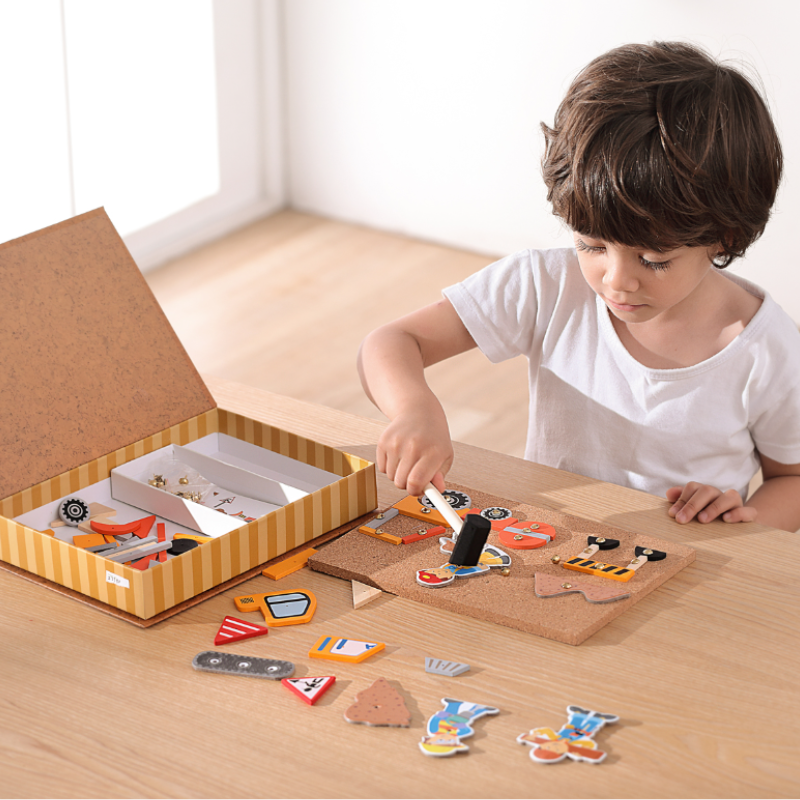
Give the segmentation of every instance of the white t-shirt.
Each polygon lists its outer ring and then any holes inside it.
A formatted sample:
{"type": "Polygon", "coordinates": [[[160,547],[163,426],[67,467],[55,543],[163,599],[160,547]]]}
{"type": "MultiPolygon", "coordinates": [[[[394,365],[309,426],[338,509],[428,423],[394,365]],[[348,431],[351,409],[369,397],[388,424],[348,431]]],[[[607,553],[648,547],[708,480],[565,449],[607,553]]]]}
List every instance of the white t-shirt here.
{"type": "Polygon", "coordinates": [[[759,468],[756,451],[783,464],[800,463],[800,331],[784,311],[758,286],[726,272],[721,273],[764,301],[744,331],[718,354],[692,367],[673,369],[651,369],[634,360],[616,334],[606,306],[583,279],[574,248],[543,251],[521,251],[497,262],[444,291],[480,349],[494,363],[522,354],[529,358],[530,399],[526,459],[582,475],[664,496],[667,489],[693,480],[709,484],[723,491],[733,488],[746,497],[748,483],[759,468]]]}

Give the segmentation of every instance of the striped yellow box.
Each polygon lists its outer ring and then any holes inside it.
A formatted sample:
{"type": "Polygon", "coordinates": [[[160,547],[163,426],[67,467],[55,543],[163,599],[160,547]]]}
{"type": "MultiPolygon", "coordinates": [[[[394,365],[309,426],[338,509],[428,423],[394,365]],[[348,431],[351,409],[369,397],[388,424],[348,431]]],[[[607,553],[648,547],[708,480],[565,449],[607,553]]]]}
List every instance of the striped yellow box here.
{"type": "Polygon", "coordinates": [[[215,407],[205,413],[35,485],[0,501],[0,560],[144,620],[153,617],[348,522],[377,507],[375,468],[371,462],[260,422],[215,407]],[[184,554],[141,571],[115,563],[14,521],[15,517],[109,477],[111,469],[169,444],[183,445],[217,431],[340,476],[340,480],[184,554]]]}

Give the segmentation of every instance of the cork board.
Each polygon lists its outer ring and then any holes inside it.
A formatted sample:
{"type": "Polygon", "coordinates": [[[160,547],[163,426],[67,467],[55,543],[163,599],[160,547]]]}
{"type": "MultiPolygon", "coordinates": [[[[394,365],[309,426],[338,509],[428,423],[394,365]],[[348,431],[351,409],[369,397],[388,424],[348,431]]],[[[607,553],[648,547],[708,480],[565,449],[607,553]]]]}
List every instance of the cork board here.
{"type": "MultiPolygon", "coordinates": [[[[467,616],[492,622],[572,645],[578,645],[645,597],[695,560],[695,551],[687,546],[491,495],[467,487],[451,485],[449,489],[466,493],[471,499],[470,508],[505,507],[518,519],[549,524],[556,530],[555,539],[541,548],[529,550],[511,549],[500,545],[496,531],[490,535],[488,543],[499,547],[511,557],[510,575],[502,576],[496,568],[477,576],[457,579],[449,585],[435,588],[421,586],[416,581],[417,570],[439,567],[447,562],[447,556],[440,552],[439,537],[398,545],[388,543],[354,530],[320,548],[308,562],[312,569],[347,580],[356,580],[390,593],[467,616]],[[595,559],[625,567],[634,558],[636,545],[668,553],[665,560],[645,563],[626,583],[568,570],[550,560],[557,553],[563,561],[575,556],[585,548],[588,535],[619,539],[619,548],[599,553],[595,559]],[[627,598],[605,603],[590,603],[579,593],[540,598],[534,593],[535,573],[560,580],[575,585],[622,588],[631,593],[627,598]]],[[[435,526],[401,515],[381,525],[381,530],[401,538],[435,526]]]]}
{"type": "Polygon", "coordinates": [[[6,497],[208,411],[216,405],[104,209],[98,209],[0,246],[0,273],[3,279],[3,307],[0,316],[0,405],[4,414],[0,428],[0,497],[6,497]]]}

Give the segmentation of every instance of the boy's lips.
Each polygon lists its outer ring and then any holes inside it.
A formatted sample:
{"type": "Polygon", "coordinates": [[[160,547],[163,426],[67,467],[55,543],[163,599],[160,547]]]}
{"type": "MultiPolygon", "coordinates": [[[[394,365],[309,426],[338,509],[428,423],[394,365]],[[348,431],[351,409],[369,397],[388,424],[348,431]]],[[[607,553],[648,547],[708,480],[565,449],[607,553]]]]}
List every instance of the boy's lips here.
{"type": "Polygon", "coordinates": [[[621,303],[614,301],[607,297],[604,297],[605,301],[615,309],[621,311],[634,311],[639,308],[644,307],[645,304],[635,304],[621,303]]]}

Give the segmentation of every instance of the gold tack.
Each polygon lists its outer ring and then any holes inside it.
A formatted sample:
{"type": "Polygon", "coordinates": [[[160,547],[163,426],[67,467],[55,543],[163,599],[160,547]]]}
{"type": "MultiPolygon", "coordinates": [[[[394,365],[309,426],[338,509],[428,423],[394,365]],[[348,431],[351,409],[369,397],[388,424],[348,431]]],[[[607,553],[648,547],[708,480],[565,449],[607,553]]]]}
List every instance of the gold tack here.
{"type": "Polygon", "coordinates": [[[596,539],[596,543],[603,543],[607,540],[603,537],[599,537],[596,539]]]}
{"type": "Polygon", "coordinates": [[[421,510],[422,513],[427,514],[431,513],[431,511],[429,508],[425,507],[424,506],[421,510]]]}
{"type": "Polygon", "coordinates": [[[382,519],[384,518],[384,514],[383,513],[379,513],[376,515],[376,519],[382,519]]]}
{"type": "Polygon", "coordinates": [[[179,479],[179,483],[184,485],[188,485],[189,481],[188,477],[184,476],[179,479]]]}
{"type": "Polygon", "coordinates": [[[568,589],[572,588],[572,584],[568,583],[564,583],[560,586],[562,586],[562,588],[568,589]]]}
{"type": "Polygon", "coordinates": [[[560,555],[556,554],[551,557],[551,562],[555,564],[559,564],[561,560],[560,555]]]}
{"type": "Polygon", "coordinates": [[[518,534],[514,536],[514,540],[517,541],[522,540],[524,537],[520,534],[518,534]]]}
{"type": "Polygon", "coordinates": [[[539,524],[532,524],[530,527],[535,530],[536,529],[537,529],[540,527],[539,524]]]}
{"type": "Polygon", "coordinates": [[[529,533],[531,532],[531,528],[530,527],[526,527],[522,529],[524,530],[522,531],[529,533]]]}
{"type": "Polygon", "coordinates": [[[640,563],[640,560],[637,558],[635,558],[629,563],[635,565],[640,563]]]}
{"type": "Polygon", "coordinates": [[[506,568],[501,569],[501,575],[505,576],[509,576],[510,574],[510,570],[507,566],[506,568]]]}
{"type": "Polygon", "coordinates": [[[643,552],[643,554],[648,556],[653,554],[653,551],[650,549],[645,549],[643,552]]]}

